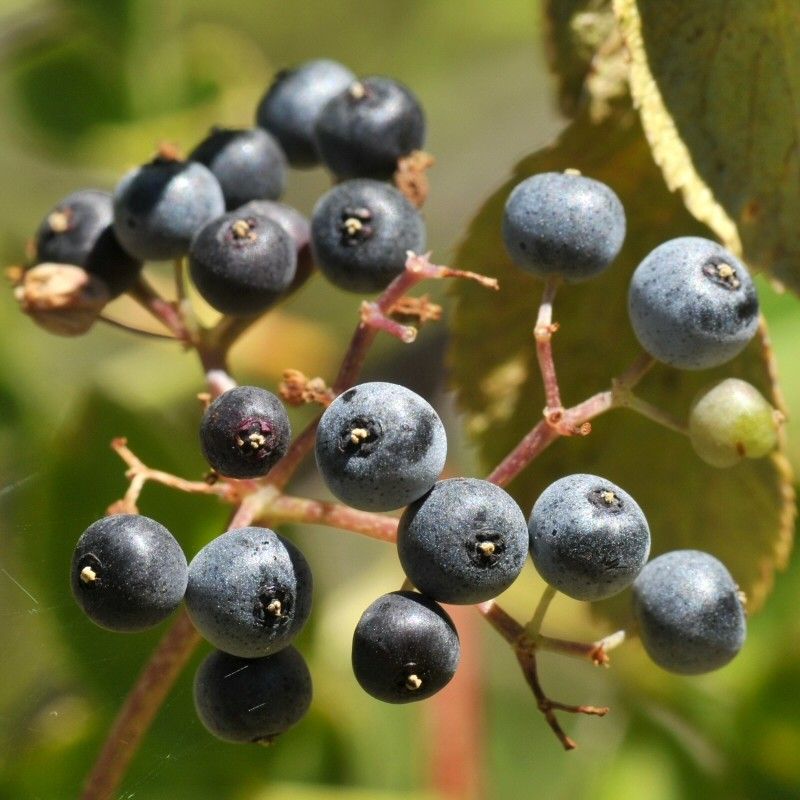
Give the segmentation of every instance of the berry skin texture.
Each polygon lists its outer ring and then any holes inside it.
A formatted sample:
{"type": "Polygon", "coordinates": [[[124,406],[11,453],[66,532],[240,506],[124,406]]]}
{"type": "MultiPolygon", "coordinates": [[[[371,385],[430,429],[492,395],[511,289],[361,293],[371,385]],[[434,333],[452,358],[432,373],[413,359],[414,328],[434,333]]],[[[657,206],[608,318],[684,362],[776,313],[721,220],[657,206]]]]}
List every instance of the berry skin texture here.
{"type": "Polygon", "coordinates": [[[405,506],[427,492],[438,478],[445,464],[447,446],[446,433],[438,414],[422,397],[400,385],[383,382],[363,383],[348,390],[335,399],[323,414],[318,427],[316,441],[316,459],[319,470],[330,491],[340,500],[354,508],[372,511],[387,511],[405,506]]]}
{"type": "Polygon", "coordinates": [[[111,631],[139,631],[155,626],[171,614],[183,600],[187,584],[187,563],[181,547],[168,530],[156,521],[141,515],[119,514],[103,518],[90,525],[80,537],[74,550],[71,567],[71,586],[74,597],[87,616],[98,625],[111,631]]]}
{"type": "Polygon", "coordinates": [[[57,203],[40,224],[36,237],[36,263],[46,262],[79,266],[103,281],[112,297],[116,297],[130,287],[139,275],[142,265],[122,248],[115,235],[112,225],[113,220],[112,201],[109,193],[93,189],[85,189],[74,192],[57,203]]]}
{"type": "Polygon", "coordinates": [[[733,466],[746,458],[762,458],[777,447],[781,416],[754,386],[740,379],[728,378],[701,392],[694,401],[689,418],[689,434],[692,447],[701,459],[713,466],[723,468],[733,466]]]}
{"type": "Polygon", "coordinates": [[[135,257],[144,260],[166,260],[185,256],[193,236],[207,222],[224,213],[225,203],[221,187],[212,173],[202,164],[192,161],[184,162],[158,156],[151,162],[128,172],[117,185],[113,196],[114,218],[114,230],[122,246],[135,257]]]}
{"type": "Polygon", "coordinates": [[[222,313],[234,316],[252,316],[263,312],[275,303],[292,283],[297,270],[297,250],[290,236],[280,224],[266,217],[253,214],[243,215],[240,209],[215,218],[202,227],[193,240],[189,252],[189,264],[191,277],[198,291],[211,306],[222,313]]]}
{"type": "Polygon", "coordinates": [[[290,285],[285,292],[284,296],[291,294],[306,282],[313,272],[313,261],[310,244],[310,221],[299,211],[288,204],[267,200],[254,200],[242,206],[238,210],[240,216],[263,216],[281,225],[292,240],[296,248],[297,264],[295,275],[290,285]]]}
{"type": "Polygon", "coordinates": [[[642,642],[650,659],[666,670],[681,674],[699,674],[717,669],[728,663],[743,646],[746,634],[746,618],[738,588],[725,566],[710,554],[694,550],[678,550],[659,556],[646,565],[633,585],[633,606],[642,642]]]}
{"type": "Polygon", "coordinates": [[[329,281],[340,288],[354,292],[369,293],[382,290],[404,270],[408,251],[422,252],[425,245],[425,226],[419,213],[398,190],[387,184],[367,179],[345,181],[336,186],[320,198],[313,211],[311,224],[312,250],[315,262],[329,281]]]}
{"type": "Polygon", "coordinates": [[[401,591],[384,595],[372,603],[361,616],[354,633],[352,651],[352,666],[357,681],[366,692],[377,699],[390,703],[406,703],[428,698],[444,687],[454,675],[460,659],[460,645],[458,635],[451,619],[437,603],[417,593],[401,591]]]}
{"type": "Polygon", "coordinates": [[[189,159],[205,164],[218,180],[224,196],[227,210],[233,210],[250,201],[259,199],[276,200],[284,193],[286,178],[286,158],[276,140],[266,131],[261,128],[240,130],[216,128],[189,154],[189,159]]]}
{"type": "Polygon", "coordinates": [[[211,653],[199,666],[194,679],[194,703],[200,721],[209,732],[221,740],[240,743],[249,742],[267,744],[296,724],[308,711],[312,698],[312,683],[308,668],[301,654],[293,647],[288,647],[273,655],[260,658],[245,659],[218,651],[211,653]]]}
{"type": "Polygon", "coordinates": [[[494,598],[510,586],[521,572],[528,554],[528,531],[524,515],[513,499],[504,490],[484,480],[469,478],[455,478],[437,482],[429,492],[407,507],[400,521],[397,541],[399,558],[407,576],[420,591],[440,602],[459,604],[479,603],[494,598]]]}
{"type": "Polygon", "coordinates": [[[644,513],[632,497],[622,489],[604,478],[587,474],[573,474],[557,480],[545,489],[534,504],[528,525],[532,558],[537,571],[548,584],[567,595],[578,600],[595,601],[615,595],[631,584],[646,563],[650,549],[650,532],[644,513]]]}
{"type": "Polygon", "coordinates": [[[304,556],[292,543],[266,528],[249,527],[229,531],[203,547],[190,563],[185,600],[188,613],[197,630],[216,648],[243,658],[256,658],[274,653],[288,646],[309,618],[312,600],[312,575],[304,556]]]}
{"type": "Polygon", "coordinates": [[[423,146],[425,135],[425,123],[424,114],[417,98],[405,85],[385,77],[373,76],[356,81],[329,101],[319,114],[315,128],[316,143],[323,163],[339,178],[367,177],[389,179],[395,171],[400,158],[423,146]]]}
{"type": "Polygon", "coordinates": [[[657,360],[678,368],[693,370],[711,368],[727,362],[739,354],[754,336],[758,328],[759,306],[755,288],[744,265],[718,243],[698,237],[683,237],[668,241],[657,247],[639,264],[631,280],[628,299],[629,316],[637,338],[644,349],[657,360]]]}
{"type": "Polygon", "coordinates": [[[292,166],[301,168],[316,166],[320,161],[314,137],[314,127],[322,108],[336,95],[347,88],[355,79],[355,75],[343,65],[331,60],[320,59],[307,62],[293,69],[280,72],[260,102],[257,111],[257,124],[271,133],[279,142],[292,166]]]}
{"type": "Polygon", "coordinates": [[[506,202],[502,224],[502,234],[506,250],[517,265],[538,277],[559,276],[570,282],[584,281],[600,273],[617,257],[625,238],[626,220],[623,206],[614,191],[605,184],[572,172],[538,174],[524,180],[513,189],[506,202]]]}
{"type": "Polygon", "coordinates": [[[239,386],[225,392],[213,401],[206,410],[200,425],[200,442],[204,455],[214,469],[224,477],[243,479],[261,477],[267,474],[277,461],[285,455],[291,440],[291,426],[286,410],[279,398],[267,390],[250,386],[239,386]]]}

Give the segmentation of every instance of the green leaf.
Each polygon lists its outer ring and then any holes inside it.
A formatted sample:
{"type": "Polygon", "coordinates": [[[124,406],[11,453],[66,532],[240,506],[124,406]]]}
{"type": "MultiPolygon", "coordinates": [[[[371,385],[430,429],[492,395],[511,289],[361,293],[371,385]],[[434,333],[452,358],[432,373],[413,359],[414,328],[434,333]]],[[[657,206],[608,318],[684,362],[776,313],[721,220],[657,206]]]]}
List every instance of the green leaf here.
{"type": "Polygon", "coordinates": [[[690,212],[713,229],[720,239],[753,266],[767,271],[798,293],[800,289],[800,147],[800,6],[792,0],[761,3],[745,0],[709,0],[701,3],[679,0],[615,0],[614,6],[630,56],[630,86],[648,141],[670,189],[679,189],[690,212]]]}
{"type": "MultiPolygon", "coordinates": [[[[542,284],[511,264],[503,248],[500,232],[503,204],[513,186],[529,174],[573,168],[609,184],[619,194],[628,215],[628,237],[618,261],[597,279],[564,288],[556,299],[554,318],[560,325],[553,344],[564,404],[572,405],[609,386],[612,377],[621,373],[640,352],[627,317],[627,285],[634,267],[655,245],[679,235],[708,235],[665,188],[634,114],[592,125],[586,114],[570,125],[554,145],[521,161],[512,178],[481,208],[457,254],[456,266],[499,277],[500,291],[494,295],[468,282],[457,282],[451,351],[452,378],[485,467],[493,468],[540,418],[544,400],[532,336],[542,284]]],[[[749,598],[749,610],[755,610],[770,590],[775,569],[784,567],[791,544],[794,505],[791,470],[783,453],[721,471],[707,466],[695,456],[687,439],[625,410],[616,410],[596,420],[591,435],[556,442],[508,487],[527,514],[539,493],[554,479],[573,472],[596,473],[620,484],[639,501],[650,521],[654,555],[671,549],[691,547],[708,551],[723,559],[749,598]]],[[[749,381],[774,400],[764,341],[755,340],[737,360],[718,369],[689,373],[657,365],[644,379],[637,392],[647,400],[685,420],[692,398],[701,387],[729,374],[749,381]]],[[[600,607],[619,621],[628,602],[627,594],[600,607]]]]}

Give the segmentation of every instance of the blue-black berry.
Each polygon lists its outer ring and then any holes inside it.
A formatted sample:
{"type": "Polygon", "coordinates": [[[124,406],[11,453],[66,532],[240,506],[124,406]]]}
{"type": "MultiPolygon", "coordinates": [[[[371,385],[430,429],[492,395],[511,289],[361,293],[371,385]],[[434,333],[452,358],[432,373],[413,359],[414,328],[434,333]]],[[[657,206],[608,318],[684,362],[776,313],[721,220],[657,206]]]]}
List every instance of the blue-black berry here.
{"type": "Polygon", "coordinates": [[[460,604],[478,603],[493,598],[509,587],[520,574],[528,555],[528,531],[524,515],[513,499],[502,488],[483,480],[468,478],[441,480],[426,494],[408,506],[401,519],[398,530],[398,554],[405,573],[420,591],[440,602],[460,604]]]}
{"type": "Polygon", "coordinates": [[[650,533],[646,518],[640,507],[628,493],[604,478],[586,474],[573,474],[557,480],[545,489],[534,504],[529,523],[531,555],[538,572],[553,587],[575,599],[594,601],[617,594],[633,582],[647,560],[650,548],[650,533]]]}
{"type": "Polygon", "coordinates": [[[320,162],[314,138],[314,127],[321,110],[331,99],[349,86],[355,79],[354,74],[338,62],[326,59],[320,59],[307,62],[295,68],[279,72],[257,108],[257,124],[272,134],[280,143],[290,163],[295,167],[312,167],[320,162]]]}
{"type": "Polygon", "coordinates": [[[200,428],[200,442],[204,455],[214,469],[222,476],[243,479],[265,476],[272,467],[287,451],[291,438],[291,426],[286,410],[278,397],[265,389],[249,386],[239,386],[224,392],[209,405],[203,417],[200,428]]]}
{"type": "Polygon", "coordinates": [[[419,594],[411,592],[396,592],[380,597],[369,606],[360,618],[354,633],[352,649],[352,664],[355,677],[363,689],[373,697],[389,703],[405,703],[424,699],[433,695],[445,686],[454,675],[460,659],[460,645],[457,633],[451,619],[437,603],[419,594]]]}
{"type": "Polygon", "coordinates": [[[130,287],[139,275],[142,265],[122,248],[117,239],[112,226],[113,220],[112,199],[109,193],[93,189],[84,189],[72,193],[57,203],[40,224],[36,237],[36,259],[38,263],[44,262],[75,265],[83,268],[89,273],[101,279],[108,288],[112,297],[120,294],[130,287]]]}
{"type": "Polygon", "coordinates": [[[289,645],[305,623],[310,613],[312,598],[312,575],[306,560],[298,548],[269,529],[256,527],[248,527],[229,531],[207,544],[191,561],[185,598],[188,613],[198,631],[212,644],[225,652],[245,658],[254,658],[274,653],[289,645]]]}
{"type": "Polygon", "coordinates": [[[299,721],[307,713],[312,697],[312,683],[308,668],[301,654],[293,646],[266,657],[245,659],[219,651],[213,652],[199,666],[194,679],[194,702],[199,719],[208,731],[223,741],[268,744],[299,721]]]}
{"type": "Polygon", "coordinates": [[[723,364],[740,353],[757,332],[759,317],[759,308],[756,290],[744,265],[721,245],[701,237],[681,237],[664,243],[653,250],[637,267],[630,283],[628,301],[629,315],[636,336],[644,349],[657,360],[682,369],[705,369],[723,364]]]}
{"type": "Polygon", "coordinates": [[[400,158],[423,146],[425,135],[425,121],[423,111],[417,98],[406,86],[390,78],[374,76],[356,81],[329,101],[319,114],[315,128],[316,143],[323,162],[337,177],[348,178],[358,177],[389,178],[395,172],[400,158]]]}
{"type": "Polygon", "coordinates": [[[171,614],[182,601],[187,584],[187,563],[180,546],[169,531],[156,521],[142,515],[118,514],[100,519],[88,527],[78,540],[73,555],[71,569],[71,584],[73,595],[86,614],[99,626],[115,631],[138,631],[154,626],[171,614]]]}
{"type": "Polygon", "coordinates": [[[647,564],[633,584],[633,605],[642,642],[649,656],[656,664],[669,671],[684,674],[697,674],[717,669],[728,663],[742,648],[746,634],[746,618],[738,588],[725,566],[710,554],[694,550],[678,550],[661,555],[647,564]]]}
{"type": "Polygon", "coordinates": [[[151,162],[128,172],[118,183],[113,195],[114,229],[119,241],[129,253],[141,260],[163,260],[181,257],[187,253],[193,236],[206,223],[224,213],[225,203],[221,187],[212,173],[202,164],[192,161],[185,162],[159,155],[151,162]]]}
{"type": "Polygon", "coordinates": [[[408,251],[421,252],[425,245],[425,228],[420,214],[398,190],[388,184],[366,179],[345,181],[333,188],[318,201],[313,212],[311,225],[312,249],[315,261],[327,279],[342,289],[357,292],[375,292],[383,289],[404,270],[408,251]]]}
{"type": "Polygon", "coordinates": [[[605,184],[572,172],[536,174],[518,184],[509,195],[503,216],[502,233],[506,249],[516,264],[539,277],[559,276],[571,282],[586,280],[604,270],[617,256],[625,239],[626,221],[623,206],[614,191],[605,184]]]}
{"type": "Polygon", "coordinates": [[[318,427],[316,441],[316,459],[319,470],[328,487],[337,498],[356,508],[375,511],[386,511],[407,505],[428,491],[440,475],[445,463],[447,446],[445,430],[435,410],[421,397],[403,386],[384,382],[371,382],[353,387],[336,398],[323,414],[318,427]]]}
{"type": "Polygon", "coordinates": [[[207,166],[220,183],[227,209],[233,210],[250,201],[259,199],[276,200],[284,193],[286,178],[286,158],[277,141],[266,131],[261,128],[247,129],[229,129],[216,128],[190,153],[189,158],[207,166]]]}
{"type": "Polygon", "coordinates": [[[193,240],[189,252],[190,275],[199,292],[210,305],[222,313],[237,316],[251,316],[263,312],[276,302],[294,281],[297,265],[297,248],[283,226],[267,217],[254,214],[242,214],[240,209],[215,218],[202,227],[193,240]]]}

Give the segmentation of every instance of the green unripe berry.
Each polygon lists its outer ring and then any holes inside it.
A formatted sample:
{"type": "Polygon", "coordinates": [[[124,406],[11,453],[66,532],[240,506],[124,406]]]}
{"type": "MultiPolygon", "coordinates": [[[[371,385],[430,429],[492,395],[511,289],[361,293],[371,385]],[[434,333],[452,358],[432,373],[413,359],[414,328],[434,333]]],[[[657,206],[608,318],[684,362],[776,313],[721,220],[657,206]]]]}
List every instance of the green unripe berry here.
{"type": "Polygon", "coordinates": [[[781,416],[754,386],[740,379],[728,378],[701,392],[694,401],[689,418],[689,434],[692,446],[700,458],[710,465],[723,468],[733,466],[745,458],[760,458],[771,452],[776,446],[781,416]]]}

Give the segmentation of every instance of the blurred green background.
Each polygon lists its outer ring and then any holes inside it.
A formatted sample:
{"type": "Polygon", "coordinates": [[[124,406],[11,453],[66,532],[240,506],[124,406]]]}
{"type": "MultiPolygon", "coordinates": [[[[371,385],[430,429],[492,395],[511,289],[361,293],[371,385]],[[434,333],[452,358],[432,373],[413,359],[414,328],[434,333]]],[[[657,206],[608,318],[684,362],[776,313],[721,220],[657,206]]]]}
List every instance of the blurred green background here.
{"type": "MultiPolygon", "coordinates": [[[[6,1],[0,2],[0,252],[3,264],[20,263],[39,220],[60,197],[81,186],[112,187],[122,171],[147,159],[162,139],[190,149],[212,124],[251,125],[256,104],[277,68],[321,55],[341,60],[358,74],[389,74],[411,85],[427,109],[428,149],[438,157],[425,214],[434,257],[445,263],[483,200],[505,180],[518,159],[546,144],[562,127],[546,65],[539,4],[532,0],[436,2],[422,0],[322,3],[120,0],[6,1]]],[[[73,798],[127,689],[162,631],[127,637],[99,631],[81,616],[68,593],[67,564],[77,536],[125,491],[124,468],[108,447],[111,437],[124,435],[145,463],[194,478],[205,470],[195,439],[203,377],[194,359],[166,343],[142,341],[103,326],[76,340],[51,337],[18,313],[10,291],[0,293],[0,636],[0,797],[73,798]]],[[[458,615],[467,645],[465,672],[478,671],[481,694],[479,757],[483,796],[494,798],[796,798],[800,795],[800,705],[795,690],[800,678],[800,570],[795,559],[762,613],[752,620],[748,645],[730,668],[698,679],[671,678],[646,662],[636,642],[616,652],[609,672],[554,656],[542,656],[542,679],[557,699],[613,706],[606,719],[564,719],[580,750],[565,755],[540,716],[508,649],[467,614],[458,615]]],[[[466,690],[461,686],[425,708],[385,707],[360,693],[349,668],[350,635],[360,613],[375,596],[399,586],[402,576],[391,548],[334,530],[293,530],[317,577],[316,611],[301,643],[314,676],[316,697],[311,716],[269,750],[222,744],[203,731],[191,708],[191,669],[182,677],[137,756],[120,798],[435,798],[438,773],[467,769],[441,763],[443,743],[466,690]]],[[[251,332],[233,353],[237,379],[274,388],[285,366],[331,378],[354,321],[357,301],[316,279],[251,332]]],[[[446,325],[426,327],[412,349],[381,339],[366,374],[409,383],[446,409],[452,442],[460,427],[443,379],[446,325]]],[[[149,485],[140,508],[172,529],[189,556],[223,528],[227,510],[211,499],[186,497],[149,485]]],[[[790,412],[800,411],[797,300],[778,296],[762,280],[760,289],[778,355],[790,412]]],[[[554,635],[592,639],[604,635],[581,604],[559,598],[545,626],[554,635]]],[[[321,170],[291,173],[286,200],[307,213],[330,181],[321,170]]],[[[542,587],[528,568],[509,602],[516,609],[530,609],[542,587]]],[[[480,474],[463,436],[448,466],[450,473],[480,474]]],[[[298,491],[322,492],[310,469],[299,476],[298,491]]],[[[800,467],[800,438],[790,435],[791,461],[800,467]]],[[[120,317],[138,313],[122,299],[112,309],[120,317]]],[[[157,266],[148,274],[165,285],[171,272],[157,266]]],[[[301,408],[292,419],[299,428],[311,413],[301,408]]]]}

